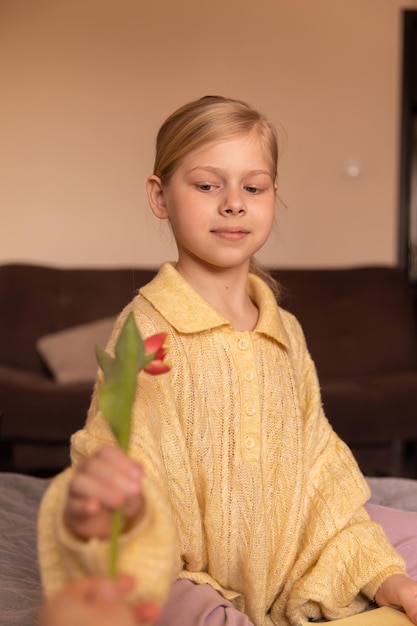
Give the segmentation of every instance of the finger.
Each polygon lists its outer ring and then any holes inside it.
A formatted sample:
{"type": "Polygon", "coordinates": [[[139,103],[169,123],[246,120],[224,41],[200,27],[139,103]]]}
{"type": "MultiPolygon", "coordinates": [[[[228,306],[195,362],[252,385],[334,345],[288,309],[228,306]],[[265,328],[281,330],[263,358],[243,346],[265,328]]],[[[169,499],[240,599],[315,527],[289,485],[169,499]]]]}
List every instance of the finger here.
{"type": "Polygon", "coordinates": [[[89,474],[111,486],[123,489],[126,489],[127,493],[136,493],[142,477],[142,468],[140,464],[130,458],[117,446],[106,444],[94,455],[89,460],[90,467],[89,474]]]}
{"type": "Polygon", "coordinates": [[[118,446],[110,444],[104,444],[98,452],[98,455],[110,463],[114,463],[123,472],[127,475],[133,474],[133,478],[139,479],[142,473],[142,468],[140,464],[129,456],[118,446]]]}
{"type": "Polygon", "coordinates": [[[96,602],[108,602],[106,603],[114,602],[120,599],[124,594],[120,588],[118,581],[109,579],[104,577],[100,579],[97,579],[91,587],[90,592],[90,598],[96,602]]]}
{"type": "Polygon", "coordinates": [[[153,602],[140,602],[142,603],[132,604],[131,606],[135,619],[139,622],[151,623],[155,621],[160,617],[161,613],[161,608],[153,602]]]}
{"type": "Polygon", "coordinates": [[[96,600],[103,601],[112,601],[119,600],[134,588],[135,582],[134,578],[128,574],[122,574],[116,579],[110,579],[104,576],[89,577],[80,582],[79,589],[83,590],[86,595],[96,600]]]}
{"type": "Polygon", "coordinates": [[[71,496],[69,502],[69,511],[71,516],[82,517],[87,517],[92,516],[98,513],[101,509],[101,504],[97,498],[88,498],[76,496],[71,496]]]}
{"type": "Polygon", "coordinates": [[[91,576],[74,581],[56,593],[53,599],[70,598],[75,598],[87,600],[93,597],[98,586],[102,584],[104,577],[95,577],[91,576]]]}
{"type": "Polygon", "coordinates": [[[83,508],[86,506],[89,512],[90,508],[95,512],[94,502],[98,502],[107,509],[115,508],[122,505],[125,495],[122,489],[117,487],[109,476],[107,471],[96,464],[91,464],[86,472],[80,472],[75,475],[69,486],[69,497],[71,501],[71,506],[83,512],[83,508]]]}
{"type": "Polygon", "coordinates": [[[122,594],[126,594],[133,590],[135,586],[135,579],[129,574],[121,573],[118,578],[117,581],[118,586],[122,594]]]}
{"type": "Polygon", "coordinates": [[[410,594],[403,603],[403,607],[407,615],[412,622],[412,623],[417,624],[417,599],[415,594],[410,594]]]}
{"type": "Polygon", "coordinates": [[[97,499],[106,507],[113,508],[120,506],[130,497],[140,495],[141,491],[140,479],[142,474],[141,466],[130,460],[127,464],[125,455],[115,453],[110,446],[108,452],[101,451],[89,459],[85,460],[75,473],[70,485],[70,496],[75,497],[97,499]]]}
{"type": "Polygon", "coordinates": [[[81,598],[90,603],[101,602],[113,602],[121,598],[129,589],[132,584],[132,580],[129,576],[125,576],[117,580],[113,580],[103,576],[89,576],[72,583],[60,592],[63,596],[67,596],[81,598]]]}

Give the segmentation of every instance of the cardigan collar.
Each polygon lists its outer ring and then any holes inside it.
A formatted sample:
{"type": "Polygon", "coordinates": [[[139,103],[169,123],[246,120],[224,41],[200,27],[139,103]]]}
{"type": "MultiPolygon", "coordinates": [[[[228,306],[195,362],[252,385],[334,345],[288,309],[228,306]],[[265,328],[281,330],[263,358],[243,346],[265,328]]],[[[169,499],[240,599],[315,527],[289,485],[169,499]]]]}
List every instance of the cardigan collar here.
{"type": "MultiPolygon", "coordinates": [[[[212,328],[224,326],[230,330],[234,330],[229,321],[225,318],[200,295],[193,288],[177,271],[172,263],[164,263],[155,278],[139,290],[140,294],[151,303],[154,308],[180,333],[189,334],[206,331],[212,328]]],[[[249,273],[248,288],[248,293],[260,312],[257,324],[253,332],[263,334],[289,347],[289,341],[274,294],[262,279],[249,273]]]]}

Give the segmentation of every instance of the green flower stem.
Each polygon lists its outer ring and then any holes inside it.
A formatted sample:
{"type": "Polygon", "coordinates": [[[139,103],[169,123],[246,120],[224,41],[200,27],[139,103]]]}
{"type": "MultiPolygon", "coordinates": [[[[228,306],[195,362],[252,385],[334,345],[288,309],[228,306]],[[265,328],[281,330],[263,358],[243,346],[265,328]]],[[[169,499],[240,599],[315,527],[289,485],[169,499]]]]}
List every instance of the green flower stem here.
{"type": "Polygon", "coordinates": [[[113,511],[112,516],[110,547],[109,570],[109,576],[114,579],[117,578],[118,572],[119,543],[119,538],[122,530],[122,526],[123,518],[122,509],[119,507],[113,511]]]}
{"type": "MultiPolygon", "coordinates": [[[[123,529],[123,511],[120,506],[112,511],[110,545],[109,568],[109,578],[116,579],[118,575],[118,567],[120,536],[123,529]]],[[[120,437],[119,444],[123,451],[127,452],[129,443],[130,433],[130,429],[125,427],[124,429],[122,428],[119,434],[120,437]]],[[[121,423],[126,425],[126,421],[121,423]]]]}

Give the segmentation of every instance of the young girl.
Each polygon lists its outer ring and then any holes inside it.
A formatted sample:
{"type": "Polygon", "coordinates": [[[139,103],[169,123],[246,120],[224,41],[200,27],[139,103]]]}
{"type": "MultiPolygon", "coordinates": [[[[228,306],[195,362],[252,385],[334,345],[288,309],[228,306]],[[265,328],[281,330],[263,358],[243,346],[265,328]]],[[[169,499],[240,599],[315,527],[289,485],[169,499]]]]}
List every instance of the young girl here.
{"type": "Polygon", "coordinates": [[[112,435],[100,412],[97,397],[103,376],[99,373],[85,428],[72,437],[73,466],[55,479],[42,504],[39,523],[39,551],[43,582],[49,594],[71,579],[106,570],[111,508],[123,506],[125,528],[120,569],[133,575],[137,581],[135,600],[148,598],[162,603],[171,590],[160,624],[172,626],[299,625],[301,619],[335,619],[361,611],[374,598],[379,605],[402,606],[417,625],[417,583],[406,576],[404,562],[387,541],[380,525],[371,521],[364,507],[370,492],[347,446],[337,437],[324,416],[316,373],[297,319],[278,307],[269,280],[251,260],[267,239],[273,223],[277,188],[277,143],[274,129],[264,117],[243,102],[210,96],[185,105],[170,116],[158,134],[154,173],[147,181],[150,206],[157,218],[169,220],[178,248],[178,262],[164,264],[157,275],[121,313],[107,348],[112,352],[119,330],[131,310],[144,337],[166,331],[170,342],[171,373],[159,377],[140,375],[132,427],[130,459],[110,444],[112,435]]]}

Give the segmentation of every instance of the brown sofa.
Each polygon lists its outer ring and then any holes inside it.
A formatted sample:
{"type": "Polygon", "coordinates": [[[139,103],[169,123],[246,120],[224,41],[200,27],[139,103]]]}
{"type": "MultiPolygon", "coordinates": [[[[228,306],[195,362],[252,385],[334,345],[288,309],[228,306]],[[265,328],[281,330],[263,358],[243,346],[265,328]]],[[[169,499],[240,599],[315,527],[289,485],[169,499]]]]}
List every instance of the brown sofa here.
{"type": "Polygon", "coordinates": [[[22,264],[0,265],[0,416],[0,465],[3,470],[14,470],[47,476],[69,463],[68,442],[70,435],[84,423],[92,389],[92,381],[84,380],[63,384],[57,382],[41,357],[36,344],[41,337],[117,314],[133,296],[138,287],[151,279],[156,272],[149,270],[115,269],[64,269],[22,264]]]}
{"type": "MultiPolygon", "coordinates": [[[[386,267],[362,267],[353,269],[287,269],[273,272],[283,287],[282,305],[296,314],[302,325],[319,374],[325,411],[334,428],[352,448],[364,472],[370,475],[416,475],[413,453],[417,435],[417,347],[410,286],[404,273],[398,269],[386,267]]],[[[0,464],[2,469],[45,475],[53,474],[68,463],[68,443],[71,433],[83,425],[92,389],[92,379],[78,380],[70,378],[84,368],[77,366],[66,372],[59,371],[61,364],[49,360],[39,339],[47,337],[56,353],[63,337],[81,361],[85,348],[92,353],[86,337],[93,326],[97,331],[97,320],[104,320],[101,333],[111,326],[112,319],[132,297],[140,286],[151,279],[156,271],[140,269],[66,269],[20,264],[0,265],[0,464]]]]}
{"type": "Polygon", "coordinates": [[[350,445],[363,471],[369,475],[404,475],[417,476],[417,459],[415,446],[417,441],[417,337],[411,289],[405,272],[391,267],[362,267],[353,269],[299,270],[288,270],[275,273],[284,287],[283,306],[293,312],[301,322],[318,371],[325,412],[337,433],[350,445]]]}

